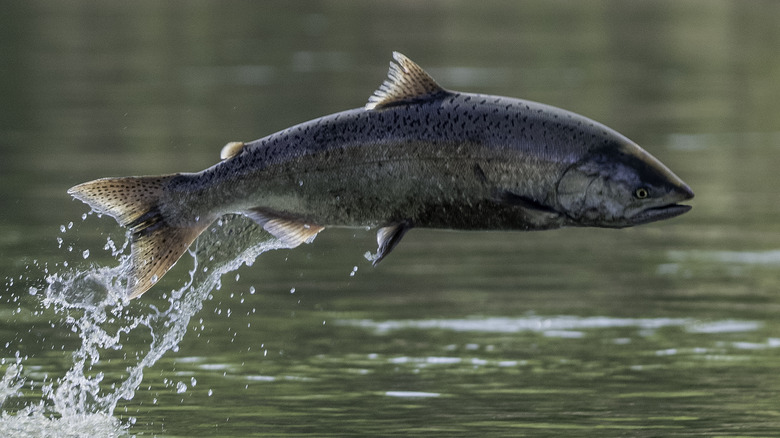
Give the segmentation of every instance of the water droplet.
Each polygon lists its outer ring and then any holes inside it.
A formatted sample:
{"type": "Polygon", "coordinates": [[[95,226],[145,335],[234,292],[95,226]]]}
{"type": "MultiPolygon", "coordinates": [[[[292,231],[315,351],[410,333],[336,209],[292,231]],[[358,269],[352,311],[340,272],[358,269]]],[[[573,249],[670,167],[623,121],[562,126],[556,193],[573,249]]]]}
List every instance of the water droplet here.
{"type": "Polygon", "coordinates": [[[304,184],[303,180],[299,180],[298,184],[300,185],[298,186],[303,186],[304,184]]]}
{"type": "Polygon", "coordinates": [[[358,267],[356,266],[355,265],[350,273],[350,276],[353,277],[354,277],[357,271],[358,271],[358,267]]]}
{"type": "Polygon", "coordinates": [[[191,386],[194,387],[197,385],[197,379],[196,381],[195,377],[192,377],[190,381],[191,382],[191,386]]]}
{"type": "Polygon", "coordinates": [[[60,225],[60,230],[62,233],[66,232],[66,229],[65,225],[60,225]]]}
{"type": "Polygon", "coordinates": [[[71,222],[73,221],[69,222],[67,228],[70,229],[73,227],[73,222],[71,222]]]}
{"type": "Polygon", "coordinates": [[[293,288],[290,289],[290,294],[294,294],[296,290],[297,289],[293,287],[293,288]]]}
{"type": "Polygon", "coordinates": [[[182,393],[186,392],[187,388],[187,386],[186,384],[182,382],[178,382],[177,385],[177,393],[182,393]]]}
{"type": "Polygon", "coordinates": [[[84,250],[82,254],[83,258],[86,259],[89,257],[90,253],[88,249],[86,250],[84,250]]]}
{"type": "Polygon", "coordinates": [[[211,389],[209,389],[207,394],[208,396],[212,396],[213,392],[211,389]]]}
{"type": "Polygon", "coordinates": [[[250,294],[255,294],[256,291],[254,286],[250,286],[249,290],[250,294]]]}

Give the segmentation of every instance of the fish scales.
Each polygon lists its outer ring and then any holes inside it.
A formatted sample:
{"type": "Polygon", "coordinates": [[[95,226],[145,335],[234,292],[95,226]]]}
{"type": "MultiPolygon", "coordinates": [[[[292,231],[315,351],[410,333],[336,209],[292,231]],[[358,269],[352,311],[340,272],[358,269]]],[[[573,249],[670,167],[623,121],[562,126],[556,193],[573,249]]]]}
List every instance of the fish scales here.
{"type": "MultiPolygon", "coordinates": [[[[192,180],[185,181],[185,193],[200,185],[222,199],[227,210],[260,205],[316,220],[325,225],[372,226],[388,218],[388,210],[398,210],[394,205],[412,198],[430,203],[439,200],[452,204],[457,202],[455,193],[461,194],[464,202],[482,200],[488,190],[512,184],[515,192],[538,198],[549,198],[552,184],[560,173],[586,150],[599,144],[598,128],[580,116],[530,102],[514,99],[493,99],[489,101],[485,96],[459,93],[426,103],[391,107],[380,111],[352,110],[308,122],[248,144],[240,155],[218,164],[192,180]],[[371,198],[383,203],[370,208],[352,209],[348,218],[330,205],[333,199],[322,197],[323,192],[338,195],[342,202],[361,202],[361,198],[371,198]],[[591,137],[591,143],[573,143],[556,128],[565,124],[574,136],[591,137]],[[356,200],[345,198],[351,191],[348,185],[361,187],[356,200]],[[474,166],[478,166],[493,186],[474,176],[474,166]],[[425,175],[434,185],[408,185],[425,175]],[[544,117],[561,119],[553,129],[547,127],[544,117]],[[347,184],[342,172],[349,172],[351,178],[347,184]],[[425,125],[408,121],[426,119],[425,125]],[[314,208],[325,200],[324,209],[314,208]],[[366,184],[376,190],[365,190],[366,184]],[[255,190],[262,184],[265,190],[255,190]]],[[[213,196],[199,197],[209,204],[218,205],[213,196]]]]}
{"type": "Polygon", "coordinates": [[[581,115],[547,105],[513,98],[449,91],[439,86],[426,72],[398,52],[386,80],[362,108],[348,110],[306,122],[251,142],[230,142],[222,150],[223,161],[201,172],[149,177],[106,178],[75,186],[68,192],[98,211],[111,215],[133,231],[131,250],[133,265],[127,294],[134,298],[149,288],[170,268],[202,230],[226,213],[246,214],[291,248],[310,241],[325,227],[377,227],[378,252],[370,259],[376,264],[389,254],[409,229],[416,227],[473,230],[542,230],[567,226],[626,227],[673,217],[688,211],[690,206],[678,204],[693,197],[693,192],[669,169],[622,134],[581,115]]]}

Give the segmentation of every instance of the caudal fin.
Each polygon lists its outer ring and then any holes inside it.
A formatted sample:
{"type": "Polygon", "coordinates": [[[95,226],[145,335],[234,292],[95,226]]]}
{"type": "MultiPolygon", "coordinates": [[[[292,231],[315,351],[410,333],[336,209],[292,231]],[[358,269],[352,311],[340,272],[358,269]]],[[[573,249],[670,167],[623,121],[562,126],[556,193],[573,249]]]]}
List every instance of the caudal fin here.
{"type": "Polygon", "coordinates": [[[197,221],[187,226],[171,226],[168,220],[161,212],[161,199],[167,185],[175,175],[152,177],[128,177],[99,179],[78,185],[68,190],[69,194],[87,204],[95,211],[113,216],[122,226],[128,227],[131,231],[131,265],[128,286],[128,294],[131,299],[139,296],[150,288],[173,266],[202,231],[209,225],[209,221],[197,221]]]}

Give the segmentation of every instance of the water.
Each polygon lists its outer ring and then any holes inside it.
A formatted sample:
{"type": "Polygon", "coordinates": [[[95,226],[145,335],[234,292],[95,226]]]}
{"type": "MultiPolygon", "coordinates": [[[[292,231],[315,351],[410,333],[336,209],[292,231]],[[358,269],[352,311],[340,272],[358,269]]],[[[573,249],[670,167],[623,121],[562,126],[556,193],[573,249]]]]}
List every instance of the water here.
{"type": "Polygon", "coordinates": [[[776,436],[780,426],[780,330],[778,202],[774,183],[780,159],[778,57],[780,6],[774,2],[693,1],[689,2],[427,2],[423,3],[277,2],[225,4],[206,1],[192,4],[33,2],[6,5],[0,21],[3,58],[0,122],[0,432],[10,436],[462,435],[557,436],[776,436]],[[288,251],[244,218],[227,218],[204,235],[171,272],[140,300],[125,302],[119,294],[127,250],[125,233],[110,218],[93,215],[64,193],[69,186],[101,176],[195,171],[214,163],[225,142],[251,139],[317,116],[362,105],[383,78],[392,50],[404,51],[450,88],[529,98],[580,112],[626,133],[676,171],[696,192],[693,211],[673,220],[627,230],[572,229],[537,233],[470,233],[412,230],[388,259],[375,269],[362,255],[376,248],[372,231],[327,229],[311,244],[288,251]]]}

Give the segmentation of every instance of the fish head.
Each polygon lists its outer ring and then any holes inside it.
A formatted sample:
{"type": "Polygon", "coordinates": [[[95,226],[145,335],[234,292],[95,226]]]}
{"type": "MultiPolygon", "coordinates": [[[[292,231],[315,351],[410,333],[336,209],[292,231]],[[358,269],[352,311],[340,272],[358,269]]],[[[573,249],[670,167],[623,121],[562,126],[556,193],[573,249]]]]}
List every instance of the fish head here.
{"type": "Polygon", "coordinates": [[[685,183],[657,159],[629,140],[618,139],[593,150],[566,170],[558,182],[556,196],[559,210],[563,213],[576,225],[615,228],[622,228],[671,218],[689,211],[692,207],[679,203],[693,198],[694,194],[685,183]]]}

